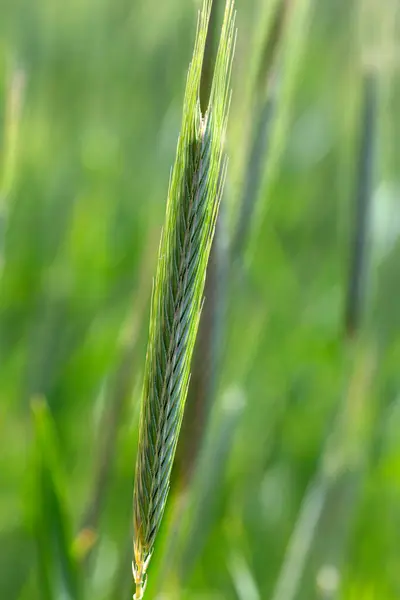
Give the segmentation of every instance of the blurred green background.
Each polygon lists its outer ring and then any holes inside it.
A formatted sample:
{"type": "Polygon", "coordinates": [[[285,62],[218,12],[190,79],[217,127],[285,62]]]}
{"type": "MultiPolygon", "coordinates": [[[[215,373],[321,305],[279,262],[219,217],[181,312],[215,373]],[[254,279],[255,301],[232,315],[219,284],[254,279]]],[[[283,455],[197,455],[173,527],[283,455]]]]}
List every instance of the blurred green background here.
{"type": "MultiPolygon", "coordinates": [[[[400,268],[400,83],[399,70],[400,12],[397,2],[330,0],[236,0],[238,39],[232,79],[233,95],[227,143],[230,165],[207,287],[205,311],[168,507],[149,570],[148,598],[169,599],[307,600],[312,599],[393,600],[400,598],[400,268]],[[355,273],[351,270],[353,242],[363,225],[362,211],[367,213],[361,293],[356,301],[357,322],[346,320],[346,298],[355,273]],[[364,209],[355,213],[358,197],[364,209]]],[[[141,380],[145,357],[151,285],[179,128],[186,74],[193,48],[198,0],[1,0],[0,15],[0,600],[78,599],[121,600],[132,597],[132,498],[141,380]]],[[[217,37],[222,1],[214,14],[217,37]]]]}

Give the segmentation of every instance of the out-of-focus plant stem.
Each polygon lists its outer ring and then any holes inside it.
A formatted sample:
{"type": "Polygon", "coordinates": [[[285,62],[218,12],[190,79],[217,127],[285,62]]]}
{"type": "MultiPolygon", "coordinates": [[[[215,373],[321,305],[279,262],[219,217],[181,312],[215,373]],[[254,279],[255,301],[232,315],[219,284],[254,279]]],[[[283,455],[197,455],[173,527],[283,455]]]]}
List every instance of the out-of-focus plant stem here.
{"type": "Polygon", "coordinates": [[[279,76],[278,60],[281,41],[291,0],[280,0],[275,8],[275,12],[272,18],[272,24],[268,24],[264,37],[258,68],[253,86],[252,101],[252,118],[250,128],[250,134],[243,186],[240,194],[238,216],[233,235],[231,245],[232,262],[241,257],[248,240],[249,231],[255,206],[260,190],[264,168],[267,158],[271,129],[276,107],[279,76]]]}
{"type": "Polygon", "coordinates": [[[320,578],[319,585],[325,598],[332,600],[340,595],[342,571],[352,524],[367,466],[368,453],[373,435],[377,407],[372,391],[377,357],[373,347],[374,342],[369,325],[369,305],[372,301],[371,234],[371,211],[376,172],[376,151],[378,136],[377,126],[378,116],[378,74],[374,67],[363,65],[360,77],[360,119],[358,156],[355,182],[353,227],[351,236],[348,279],[346,289],[346,306],[344,318],[345,341],[354,369],[354,377],[350,376],[348,396],[339,414],[339,421],[332,435],[338,438],[337,458],[332,451],[332,461],[342,459],[343,467],[338,473],[333,472],[319,528],[315,549],[319,557],[318,561],[321,568],[327,564],[337,575],[337,586],[324,589],[324,577],[320,578]]]}
{"type": "Polygon", "coordinates": [[[83,600],[83,585],[80,568],[73,551],[71,531],[70,516],[66,506],[66,496],[64,487],[62,470],[59,459],[55,429],[45,401],[41,398],[35,398],[32,402],[35,438],[34,459],[35,490],[32,498],[35,509],[34,526],[34,533],[37,544],[38,569],[41,588],[41,597],[47,600],[58,600],[62,597],[71,600],[83,600]]]}
{"type": "Polygon", "coordinates": [[[3,140],[0,157],[1,161],[0,202],[0,277],[4,264],[4,251],[5,235],[7,227],[9,208],[9,198],[15,174],[17,159],[19,126],[21,115],[25,83],[25,72],[19,68],[13,68],[10,73],[7,88],[3,140]]]}
{"type": "Polygon", "coordinates": [[[361,324],[367,298],[369,243],[370,222],[374,175],[376,128],[377,96],[377,75],[371,70],[367,70],[363,76],[363,101],[361,119],[362,123],[358,164],[357,188],[355,194],[353,229],[349,262],[349,272],[345,312],[345,332],[347,338],[352,338],[358,334],[361,324]]]}
{"type": "Polygon", "coordinates": [[[293,3],[289,0],[284,7],[284,16],[287,16],[287,22],[282,30],[282,39],[279,45],[277,59],[280,78],[275,104],[274,117],[271,124],[271,131],[269,135],[269,146],[268,159],[265,163],[257,195],[261,198],[255,204],[249,219],[249,234],[246,249],[250,257],[254,254],[260,235],[268,202],[268,194],[273,185],[279,172],[281,158],[287,139],[288,128],[290,123],[294,94],[298,80],[299,69],[306,45],[308,32],[311,21],[313,10],[317,3],[312,0],[297,0],[293,3]]]}
{"type": "MultiPolygon", "coordinates": [[[[136,360],[137,346],[144,318],[151,292],[148,274],[154,261],[155,254],[154,250],[157,246],[155,242],[155,232],[151,231],[144,250],[144,258],[141,267],[132,310],[123,326],[120,339],[119,361],[107,384],[106,391],[105,405],[99,429],[99,439],[97,448],[91,493],[82,519],[81,530],[92,532],[96,535],[99,525],[99,521],[106,497],[108,485],[114,462],[117,443],[118,432],[126,409],[137,373],[134,367],[136,360]]],[[[85,557],[86,566],[88,566],[92,553],[88,551],[85,557]]]]}
{"type": "Polygon", "coordinates": [[[365,334],[365,307],[370,295],[366,285],[369,278],[370,265],[368,247],[368,236],[371,201],[374,181],[377,108],[377,88],[376,74],[369,71],[362,74],[361,83],[362,107],[360,121],[360,145],[358,153],[358,168],[356,177],[355,212],[349,259],[350,267],[346,290],[346,308],[344,321],[346,335],[344,351],[345,362],[350,362],[350,372],[346,392],[325,447],[319,468],[307,488],[279,575],[272,600],[293,600],[311,597],[317,583],[324,598],[332,600],[339,594],[341,569],[351,522],[366,466],[368,450],[373,433],[373,418],[375,407],[371,391],[376,359],[372,343],[365,334]],[[329,587],[323,576],[323,567],[328,567],[335,577],[335,582],[329,587]],[[316,555],[315,561],[310,565],[310,554],[316,555]],[[318,579],[318,568],[322,574],[318,579]]]}
{"type": "MultiPolygon", "coordinates": [[[[347,539],[347,527],[342,528],[343,522],[346,526],[350,520],[345,512],[352,514],[356,492],[360,482],[360,475],[364,470],[372,432],[373,414],[373,401],[371,387],[375,370],[375,351],[369,347],[357,346],[352,353],[349,380],[341,405],[323,451],[320,464],[305,493],[271,600],[293,600],[310,597],[315,587],[317,573],[313,567],[309,565],[310,556],[321,533],[321,522],[333,518],[324,514],[331,505],[332,498],[346,497],[349,503],[341,504],[342,510],[337,512],[334,527],[330,522],[329,531],[325,532],[325,558],[327,546],[333,543],[337,546],[335,538],[337,531],[347,539]],[[309,574],[311,581],[306,581],[309,574]]],[[[323,554],[317,556],[320,566],[324,565],[323,554]]],[[[327,562],[339,574],[338,565],[327,562]]],[[[339,544],[339,556],[343,553],[339,544]]]]}

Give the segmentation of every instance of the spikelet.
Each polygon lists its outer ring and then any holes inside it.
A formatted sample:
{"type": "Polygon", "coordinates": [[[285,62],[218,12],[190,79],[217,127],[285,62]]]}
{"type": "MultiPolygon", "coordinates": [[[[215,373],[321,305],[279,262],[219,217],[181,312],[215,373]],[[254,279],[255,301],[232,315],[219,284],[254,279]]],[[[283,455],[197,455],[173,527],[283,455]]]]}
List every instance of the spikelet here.
{"type": "Polygon", "coordinates": [[[230,100],[230,78],[235,39],[235,18],[232,0],[227,0],[208,107],[204,115],[201,111],[199,97],[203,58],[212,1],[205,0],[198,23],[193,59],[189,67],[184,101],[182,125],[168,195],[165,225],[162,235],[153,292],[141,408],[139,440],[134,490],[134,549],[133,574],[136,586],[135,600],[143,598],[147,568],[162,518],[169,489],[170,476],[183,414],[190,376],[190,365],[200,317],[207,265],[226,174],[227,162],[224,152],[224,143],[230,100]]]}

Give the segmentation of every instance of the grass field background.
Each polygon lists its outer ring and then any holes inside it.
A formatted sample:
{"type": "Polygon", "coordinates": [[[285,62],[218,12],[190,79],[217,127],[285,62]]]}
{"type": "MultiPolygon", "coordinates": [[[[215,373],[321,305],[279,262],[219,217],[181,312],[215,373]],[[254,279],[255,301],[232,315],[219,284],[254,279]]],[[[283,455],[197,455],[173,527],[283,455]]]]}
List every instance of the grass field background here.
{"type": "MultiPolygon", "coordinates": [[[[281,0],[236,0],[238,39],[232,79],[233,97],[227,140],[230,166],[218,227],[213,272],[206,295],[212,316],[203,327],[168,506],[149,572],[148,598],[270,600],[394,600],[400,597],[400,307],[400,90],[399,63],[400,13],[395,1],[297,0],[285,3],[287,12],[274,42],[274,16],[281,0]],[[360,318],[354,327],[345,319],[353,241],[357,227],[356,200],[363,183],[370,205],[360,318]],[[373,88],[366,118],[362,108],[373,88]]],[[[36,0],[3,0],[0,7],[0,595],[3,600],[75,600],[79,597],[101,600],[121,600],[131,598],[132,497],[140,395],[148,328],[149,303],[170,172],[180,126],[184,87],[194,39],[198,2],[183,0],[36,0]],[[41,427],[51,427],[54,440],[38,443],[41,427]],[[49,425],[42,424],[43,401],[52,417],[49,425]]]]}

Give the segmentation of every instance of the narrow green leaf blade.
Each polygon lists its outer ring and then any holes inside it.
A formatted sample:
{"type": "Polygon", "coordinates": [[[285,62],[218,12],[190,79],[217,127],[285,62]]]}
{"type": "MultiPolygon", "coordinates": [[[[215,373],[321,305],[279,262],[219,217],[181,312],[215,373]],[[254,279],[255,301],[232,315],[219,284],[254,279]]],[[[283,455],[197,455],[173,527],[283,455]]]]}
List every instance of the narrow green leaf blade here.
{"type": "Polygon", "coordinates": [[[59,460],[54,427],[47,406],[43,400],[35,400],[32,407],[34,421],[35,439],[35,492],[34,531],[37,544],[38,556],[38,567],[42,597],[47,600],[82,600],[83,593],[78,565],[72,551],[72,535],[69,517],[65,504],[65,496],[63,491],[61,470],[59,460]]]}

